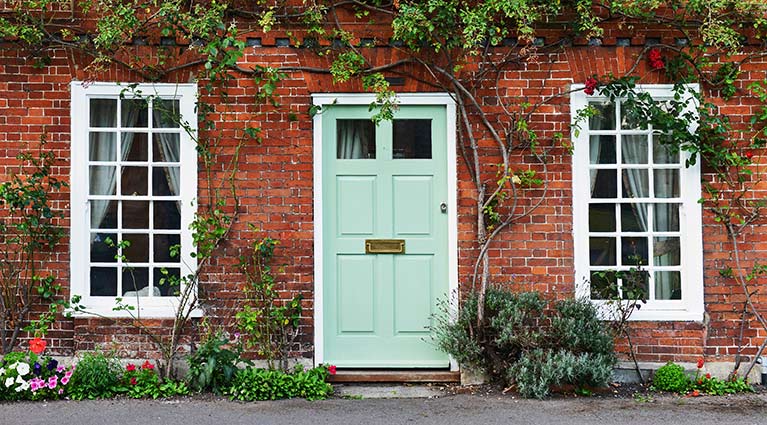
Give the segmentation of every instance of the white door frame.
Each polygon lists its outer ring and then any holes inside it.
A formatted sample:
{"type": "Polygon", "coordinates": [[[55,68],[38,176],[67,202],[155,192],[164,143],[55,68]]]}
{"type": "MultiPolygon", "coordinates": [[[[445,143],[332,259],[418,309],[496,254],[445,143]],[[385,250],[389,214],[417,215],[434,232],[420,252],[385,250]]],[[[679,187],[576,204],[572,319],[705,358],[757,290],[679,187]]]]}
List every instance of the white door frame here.
{"type": "MultiPolygon", "coordinates": [[[[448,93],[403,93],[397,95],[397,100],[400,105],[446,106],[447,180],[448,230],[448,264],[449,296],[452,306],[457,307],[458,280],[457,215],[456,122],[456,103],[448,93]]],[[[323,269],[324,254],[322,249],[323,233],[323,163],[322,116],[321,112],[313,117],[314,203],[314,365],[318,366],[324,362],[323,269]]],[[[324,93],[311,95],[313,105],[323,107],[334,105],[368,105],[375,102],[375,95],[364,93],[324,93]]],[[[450,370],[458,370],[458,363],[450,358],[450,370]]]]}

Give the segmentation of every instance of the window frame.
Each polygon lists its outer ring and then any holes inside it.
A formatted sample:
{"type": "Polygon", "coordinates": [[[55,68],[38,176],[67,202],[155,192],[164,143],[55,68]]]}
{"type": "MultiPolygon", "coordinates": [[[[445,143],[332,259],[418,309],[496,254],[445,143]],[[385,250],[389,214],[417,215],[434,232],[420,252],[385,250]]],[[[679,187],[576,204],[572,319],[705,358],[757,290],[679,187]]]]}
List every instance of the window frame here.
{"type": "MultiPolygon", "coordinates": [[[[179,133],[179,172],[180,238],[181,248],[178,266],[182,277],[195,272],[197,262],[193,255],[194,247],[190,225],[196,212],[197,182],[197,157],[195,140],[197,129],[196,104],[198,86],[194,83],[180,84],[100,82],[90,82],[72,81],[70,85],[71,95],[71,111],[70,226],[70,296],[79,295],[81,304],[86,310],[81,315],[99,315],[109,317],[168,318],[176,315],[179,302],[176,296],[139,297],[129,296],[90,296],[89,244],[90,234],[89,169],[90,98],[120,99],[123,92],[128,99],[130,93],[140,93],[145,97],[179,100],[179,112],[186,129],[182,128],[179,133]],[[134,311],[114,310],[117,298],[122,298],[122,303],[133,306],[134,311]]],[[[201,313],[195,310],[190,313],[196,316],[201,313]]],[[[149,258],[149,264],[155,263],[154,259],[149,258]]]]}
{"type": "MultiPolygon", "coordinates": [[[[700,160],[693,166],[680,168],[680,207],[680,245],[685,248],[680,251],[681,289],[681,300],[649,300],[629,316],[632,321],[702,321],[704,313],[702,219],[701,206],[698,201],[701,197],[701,181],[700,160]]],[[[590,291],[589,206],[591,198],[590,188],[589,155],[590,131],[587,123],[576,123],[577,112],[587,107],[590,101],[604,101],[609,99],[597,92],[593,95],[586,95],[582,89],[584,84],[573,84],[571,88],[571,123],[573,131],[572,138],[574,148],[572,162],[574,267],[576,297],[590,299],[590,291]]],[[[655,99],[674,98],[674,85],[660,84],[656,85],[638,85],[635,90],[648,93],[655,99]]],[[[603,300],[591,300],[599,309],[603,318],[608,319],[614,317],[608,302],[603,300]]],[[[687,93],[690,111],[694,111],[694,99],[687,93]]],[[[687,90],[700,91],[698,84],[688,84],[687,90]]],[[[680,161],[690,158],[688,152],[680,152],[680,161]]],[[[617,204],[621,201],[606,202],[613,198],[598,198],[603,203],[617,204]]],[[[621,133],[620,124],[616,122],[615,134],[621,133]]],[[[653,285],[652,275],[648,284],[653,285]]],[[[694,124],[689,131],[696,129],[694,124]]],[[[654,193],[652,199],[667,199],[656,198],[654,193]]]]}

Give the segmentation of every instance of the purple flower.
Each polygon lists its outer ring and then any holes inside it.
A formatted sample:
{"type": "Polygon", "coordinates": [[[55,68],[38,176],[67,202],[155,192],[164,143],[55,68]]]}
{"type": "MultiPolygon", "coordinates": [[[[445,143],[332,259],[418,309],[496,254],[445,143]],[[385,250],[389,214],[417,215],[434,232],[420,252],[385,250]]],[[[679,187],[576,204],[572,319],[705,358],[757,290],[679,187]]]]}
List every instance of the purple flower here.
{"type": "Polygon", "coordinates": [[[33,372],[36,376],[40,376],[42,367],[38,362],[35,362],[33,366],[33,372]]]}
{"type": "Polygon", "coordinates": [[[49,371],[52,371],[57,368],[58,364],[58,361],[54,359],[51,359],[46,366],[49,371]]]}

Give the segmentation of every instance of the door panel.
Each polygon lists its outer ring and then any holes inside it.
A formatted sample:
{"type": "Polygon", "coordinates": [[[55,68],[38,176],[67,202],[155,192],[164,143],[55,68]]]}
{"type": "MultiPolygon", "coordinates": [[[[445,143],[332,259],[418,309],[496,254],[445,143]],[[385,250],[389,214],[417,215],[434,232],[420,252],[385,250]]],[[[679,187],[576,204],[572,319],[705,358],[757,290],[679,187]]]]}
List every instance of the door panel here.
{"type": "Polygon", "coordinates": [[[393,121],[385,121],[374,127],[367,125],[371,114],[366,106],[333,106],[323,112],[323,252],[324,332],[325,362],[342,367],[448,367],[448,356],[438,351],[428,337],[438,299],[446,297],[448,290],[447,250],[447,215],[440,210],[440,204],[447,201],[446,122],[446,108],[442,106],[400,106],[393,121]],[[401,239],[405,241],[404,254],[365,254],[366,239],[401,239]]]}

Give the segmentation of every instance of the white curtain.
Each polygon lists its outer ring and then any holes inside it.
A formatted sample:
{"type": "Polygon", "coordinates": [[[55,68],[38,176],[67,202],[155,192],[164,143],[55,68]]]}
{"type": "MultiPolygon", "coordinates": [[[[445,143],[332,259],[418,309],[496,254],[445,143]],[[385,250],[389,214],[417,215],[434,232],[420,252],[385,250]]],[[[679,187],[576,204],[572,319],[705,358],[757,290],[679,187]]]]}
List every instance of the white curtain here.
{"type": "MultiPolygon", "coordinates": [[[[117,175],[117,166],[100,166],[91,168],[90,179],[90,186],[92,190],[92,195],[111,195],[116,193],[117,175]]],[[[90,154],[91,161],[110,161],[114,156],[117,140],[115,133],[91,133],[90,154]]],[[[106,215],[110,201],[91,201],[91,228],[99,228],[106,215]]],[[[104,109],[94,116],[93,111],[90,115],[96,119],[96,125],[105,126],[116,114],[116,108],[117,102],[101,105],[104,109]]],[[[120,160],[125,160],[129,154],[135,133],[123,133],[120,151],[120,160]]],[[[140,112],[138,108],[128,108],[124,113],[130,126],[135,125],[140,112]]]]}
{"type": "MultiPolygon", "coordinates": [[[[631,195],[635,198],[644,198],[649,197],[649,190],[648,171],[643,169],[624,169],[622,177],[624,187],[627,193],[631,195]]],[[[623,163],[635,164],[642,163],[646,153],[646,146],[640,143],[622,143],[622,151],[623,163]]],[[[635,214],[638,219],[641,231],[648,231],[647,209],[643,208],[641,204],[632,204],[635,214]]]]}
{"type": "Polygon", "coordinates": [[[371,122],[366,120],[337,120],[337,159],[362,159],[367,158],[370,151],[370,144],[376,141],[371,140],[369,130],[371,122]]]}

